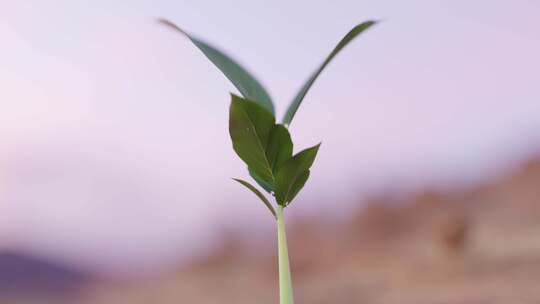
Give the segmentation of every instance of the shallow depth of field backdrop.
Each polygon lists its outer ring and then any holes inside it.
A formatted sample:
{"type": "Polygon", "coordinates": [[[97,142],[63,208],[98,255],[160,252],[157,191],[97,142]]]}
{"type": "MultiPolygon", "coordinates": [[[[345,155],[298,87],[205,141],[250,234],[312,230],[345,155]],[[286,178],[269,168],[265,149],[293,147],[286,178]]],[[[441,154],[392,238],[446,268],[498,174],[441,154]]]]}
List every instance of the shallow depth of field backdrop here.
{"type": "Polygon", "coordinates": [[[246,176],[244,166],[233,153],[227,129],[229,91],[236,91],[221,74],[189,41],[157,23],[156,18],[165,17],[228,53],[253,72],[272,93],[279,118],[298,88],[340,39],[355,23],[374,18],[383,21],[348,46],[330,65],[307,96],[291,128],[300,148],[321,140],[323,144],[305,190],[289,208],[287,216],[293,232],[290,240],[294,284],[298,283],[299,303],[436,303],[447,299],[460,303],[538,303],[540,293],[523,286],[540,280],[539,225],[528,226],[522,215],[540,218],[540,169],[537,165],[540,155],[540,2],[536,0],[450,1],[0,1],[0,301],[7,303],[59,302],[80,303],[174,303],[277,303],[277,288],[274,259],[273,222],[256,198],[229,179],[246,176]],[[434,260],[415,268],[411,258],[391,267],[378,253],[389,255],[390,249],[395,257],[410,255],[425,261],[423,253],[434,260]],[[402,237],[396,245],[387,243],[409,223],[423,226],[402,237]],[[428,211],[414,209],[418,200],[437,201],[428,211]],[[490,239],[491,224],[507,239],[490,239]],[[426,288],[421,273],[433,275],[426,282],[442,284],[426,288]],[[329,281],[337,286],[329,291],[322,287],[329,281]],[[357,256],[369,247],[373,256],[357,256]],[[452,208],[452,218],[440,208],[452,208]],[[419,216],[420,212],[442,216],[419,216]],[[390,295],[400,291],[401,298],[390,295]]]}

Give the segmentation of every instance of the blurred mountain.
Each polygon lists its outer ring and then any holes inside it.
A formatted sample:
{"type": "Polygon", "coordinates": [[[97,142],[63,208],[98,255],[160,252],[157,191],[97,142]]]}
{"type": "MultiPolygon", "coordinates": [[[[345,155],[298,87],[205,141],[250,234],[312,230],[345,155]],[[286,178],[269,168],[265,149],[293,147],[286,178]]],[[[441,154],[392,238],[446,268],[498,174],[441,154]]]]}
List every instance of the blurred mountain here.
{"type": "Polygon", "coordinates": [[[0,303],[25,303],[32,298],[42,299],[46,298],[51,299],[58,299],[72,296],[89,284],[92,281],[90,275],[84,273],[80,271],[37,257],[19,253],[11,252],[0,252],[0,303]]]}
{"type": "MultiPolygon", "coordinates": [[[[427,189],[410,196],[380,195],[358,205],[364,206],[339,223],[322,221],[318,218],[298,218],[290,222],[288,233],[295,293],[298,303],[321,304],[333,303],[352,304],[440,304],[444,303],[475,304],[540,303],[540,182],[540,158],[536,158],[509,172],[484,183],[449,192],[427,189]]],[[[278,302],[276,262],[275,249],[274,236],[267,236],[267,246],[258,245],[258,253],[244,249],[249,245],[231,233],[225,239],[224,245],[211,256],[180,269],[173,275],[168,274],[159,279],[145,280],[120,286],[107,286],[96,292],[88,303],[248,303],[269,304],[278,302]]]]}
{"type": "MultiPolygon", "coordinates": [[[[288,231],[295,295],[298,303],[321,304],[333,303],[340,304],[475,304],[540,303],[540,169],[540,157],[526,162],[521,166],[483,183],[452,191],[425,189],[412,195],[382,194],[358,203],[359,209],[340,221],[324,221],[316,217],[289,219],[288,231]]],[[[190,264],[171,269],[160,277],[140,278],[123,282],[94,282],[84,288],[84,292],[61,301],[46,296],[25,302],[6,301],[1,295],[7,291],[30,292],[35,289],[77,289],[89,281],[85,275],[38,259],[15,255],[0,255],[0,303],[70,303],[93,304],[192,303],[204,304],[231,303],[239,304],[246,303],[269,304],[278,302],[277,264],[274,235],[259,235],[257,246],[226,229],[222,246],[212,254],[190,264]]]]}

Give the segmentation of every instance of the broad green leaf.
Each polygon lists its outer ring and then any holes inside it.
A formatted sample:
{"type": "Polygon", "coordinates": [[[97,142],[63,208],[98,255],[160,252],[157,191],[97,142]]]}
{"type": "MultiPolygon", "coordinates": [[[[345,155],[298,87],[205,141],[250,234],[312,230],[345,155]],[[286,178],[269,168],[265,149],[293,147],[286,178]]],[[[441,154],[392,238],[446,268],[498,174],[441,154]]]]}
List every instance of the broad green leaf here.
{"type": "Polygon", "coordinates": [[[308,170],[301,174],[296,180],[292,186],[292,190],[290,195],[289,196],[289,203],[286,204],[288,205],[294,199],[299,192],[304,186],[310,175],[310,170],[308,170]]]}
{"type": "MultiPolygon", "coordinates": [[[[288,130],[282,124],[276,124],[270,133],[266,151],[266,155],[273,172],[275,174],[278,168],[286,161],[291,158],[293,149],[293,144],[288,130]]],[[[251,176],[259,185],[269,193],[274,191],[274,185],[270,183],[266,182],[250,169],[248,167],[251,176]]]]}
{"type": "Polygon", "coordinates": [[[263,181],[270,184],[274,184],[274,177],[271,166],[266,156],[266,149],[270,134],[275,124],[275,119],[273,115],[260,105],[253,101],[231,94],[232,99],[230,107],[229,122],[229,130],[233,145],[233,148],[238,155],[259,178],[263,181]]]}
{"type": "Polygon", "coordinates": [[[328,56],[323,63],[311,76],[307,81],[301,88],[289,106],[285,115],[283,119],[283,124],[290,125],[299,107],[307,93],[320,74],[336,55],[350,42],[361,33],[369,28],[377,22],[373,21],[368,21],[355,26],[352,30],[346,34],[338,44],[328,56]]]}
{"type": "Polygon", "coordinates": [[[195,46],[199,48],[203,53],[233,84],[245,98],[252,100],[260,104],[273,114],[274,114],[274,107],[271,99],[269,95],[262,85],[244,68],[236,62],[229,56],[203,41],[186,32],[170,21],[164,19],[160,19],[157,21],[181,33],[191,40],[195,46]]]}
{"type": "Polygon", "coordinates": [[[261,192],[252,185],[246,181],[239,179],[234,178],[232,179],[243,185],[254,193],[266,206],[276,219],[276,213],[272,205],[271,204],[261,192]]]}
{"type": "Polygon", "coordinates": [[[270,133],[268,145],[266,151],[267,159],[268,159],[274,173],[275,174],[278,168],[286,161],[292,157],[293,148],[293,144],[289,132],[286,127],[281,124],[276,124],[270,133]]]}
{"type": "Polygon", "coordinates": [[[275,194],[276,200],[279,205],[285,206],[292,201],[292,199],[296,196],[307,180],[309,176],[309,170],[313,163],[318,151],[320,144],[316,145],[316,146],[303,150],[284,163],[278,170],[275,177],[275,194]]]}
{"type": "Polygon", "coordinates": [[[248,170],[250,175],[257,183],[260,186],[267,192],[270,193],[274,191],[274,185],[265,181],[261,178],[252,170],[248,167],[248,170]]]}

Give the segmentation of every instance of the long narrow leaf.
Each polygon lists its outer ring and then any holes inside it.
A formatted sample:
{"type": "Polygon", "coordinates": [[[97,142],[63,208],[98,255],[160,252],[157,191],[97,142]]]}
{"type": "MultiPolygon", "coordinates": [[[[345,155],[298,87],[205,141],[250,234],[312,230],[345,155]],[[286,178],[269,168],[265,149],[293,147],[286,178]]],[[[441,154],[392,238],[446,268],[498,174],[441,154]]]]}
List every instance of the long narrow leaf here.
{"type": "Polygon", "coordinates": [[[222,72],[233,84],[245,98],[255,101],[263,106],[274,115],[274,107],[271,98],[259,81],[244,68],[229,56],[205,42],[186,32],[169,20],[163,19],[158,19],[159,22],[181,33],[191,40],[195,46],[199,48],[203,53],[215,66],[219,68],[222,72]]]}
{"type": "Polygon", "coordinates": [[[243,185],[254,193],[266,206],[275,218],[276,218],[276,213],[272,205],[261,192],[252,185],[246,181],[239,179],[234,178],[232,179],[243,185]]]}
{"type": "Polygon", "coordinates": [[[334,49],[328,56],[321,66],[316,70],[302,87],[297,94],[289,106],[285,115],[283,119],[283,124],[290,125],[299,107],[307,93],[320,74],[335,56],[350,42],[361,33],[369,28],[377,22],[374,21],[367,21],[356,26],[348,33],[344,37],[338,44],[334,49]]]}

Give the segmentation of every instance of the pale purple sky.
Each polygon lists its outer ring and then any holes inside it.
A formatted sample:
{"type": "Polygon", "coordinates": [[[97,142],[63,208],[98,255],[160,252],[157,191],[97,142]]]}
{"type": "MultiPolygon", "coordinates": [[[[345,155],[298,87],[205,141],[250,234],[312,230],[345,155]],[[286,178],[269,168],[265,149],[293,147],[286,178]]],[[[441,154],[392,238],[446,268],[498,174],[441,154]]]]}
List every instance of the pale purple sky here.
{"type": "Polygon", "coordinates": [[[115,270],[129,270],[135,265],[150,265],[201,251],[212,242],[221,225],[256,223],[264,230],[274,229],[270,217],[252,194],[230,181],[230,177],[246,177],[245,167],[232,151],[227,131],[228,92],[235,89],[189,41],[154,22],[156,17],[166,17],[238,58],[268,87],[277,105],[279,117],[300,85],[346,32],[357,23],[372,18],[384,21],[351,44],[325,71],[306,98],[291,128],[297,149],[324,142],[310,181],[289,210],[290,214],[347,210],[352,200],[385,189],[405,191],[425,185],[451,186],[486,179],[540,148],[540,2],[536,0],[444,1],[105,1],[27,1],[3,0],[0,11],[0,104],[0,248],[18,248],[87,265],[115,266],[115,270]]]}

